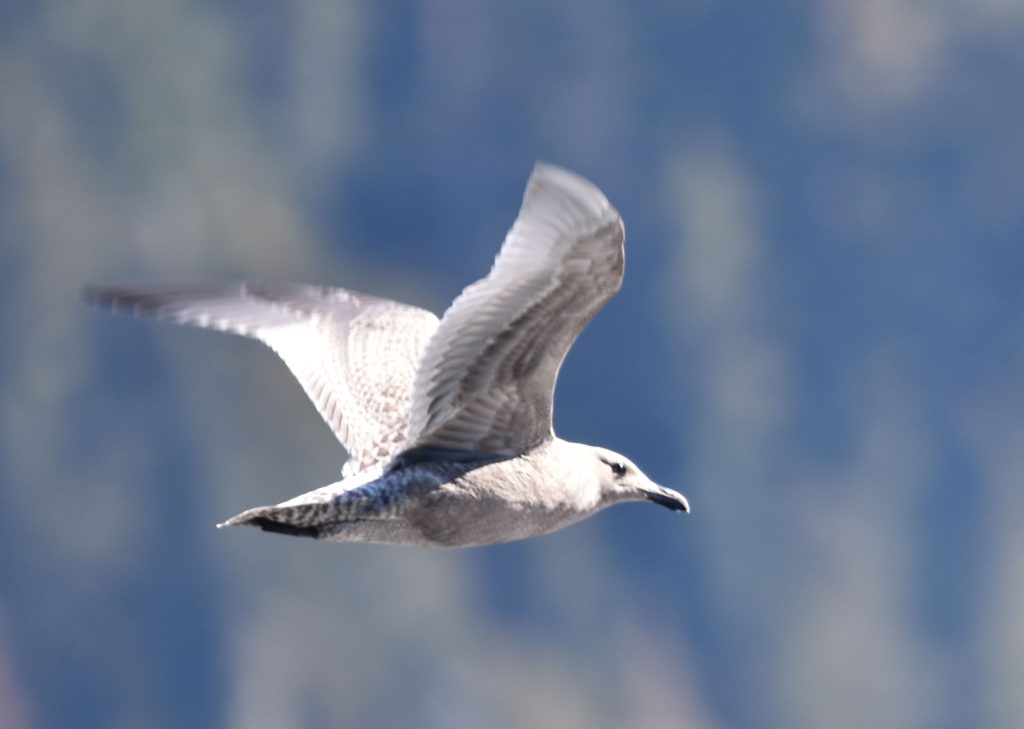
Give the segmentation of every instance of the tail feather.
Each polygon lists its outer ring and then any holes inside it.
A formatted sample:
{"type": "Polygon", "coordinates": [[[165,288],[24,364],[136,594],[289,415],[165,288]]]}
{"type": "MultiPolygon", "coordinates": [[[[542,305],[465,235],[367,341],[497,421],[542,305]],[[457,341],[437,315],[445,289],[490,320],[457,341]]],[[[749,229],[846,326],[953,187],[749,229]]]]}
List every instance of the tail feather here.
{"type": "Polygon", "coordinates": [[[247,523],[261,529],[262,531],[300,537],[319,538],[321,529],[318,527],[304,527],[275,521],[266,517],[254,517],[247,523]]]}
{"type": "Polygon", "coordinates": [[[300,537],[319,538],[321,531],[320,526],[298,524],[287,519],[294,516],[294,509],[271,506],[250,509],[217,525],[218,528],[233,526],[251,526],[256,527],[266,532],[277,533],[300,537]]]}

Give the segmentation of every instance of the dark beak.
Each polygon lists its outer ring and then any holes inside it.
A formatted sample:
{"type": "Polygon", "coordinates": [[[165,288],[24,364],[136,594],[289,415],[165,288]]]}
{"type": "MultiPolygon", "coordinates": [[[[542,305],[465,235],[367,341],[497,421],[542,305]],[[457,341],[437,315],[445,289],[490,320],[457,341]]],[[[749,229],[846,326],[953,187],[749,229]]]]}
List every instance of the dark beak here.
{"type": "Polygon", "coordinates": [[[673,490],[652,484],[651,486],[643,490],[643,494],[646,499],[652,502],[675,511],[690,513],[690,507],[686,498],[681,494],[673,490]]]}

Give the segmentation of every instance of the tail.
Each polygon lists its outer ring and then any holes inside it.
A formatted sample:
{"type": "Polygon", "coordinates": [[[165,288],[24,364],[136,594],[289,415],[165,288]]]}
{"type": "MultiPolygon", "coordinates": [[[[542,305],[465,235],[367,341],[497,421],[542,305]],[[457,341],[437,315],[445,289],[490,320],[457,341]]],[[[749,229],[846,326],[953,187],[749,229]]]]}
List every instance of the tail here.
{"type": "Polygon", "coordinates": [[[247,510],[217,525],[218,528],[243,525],[256,527],[266,532],[277,533],[300,537],[319,538],[321,534],[321,527],[308,524],[309,513],[307,509],[298,509],[294,507],[263,506],[247,510]]]}

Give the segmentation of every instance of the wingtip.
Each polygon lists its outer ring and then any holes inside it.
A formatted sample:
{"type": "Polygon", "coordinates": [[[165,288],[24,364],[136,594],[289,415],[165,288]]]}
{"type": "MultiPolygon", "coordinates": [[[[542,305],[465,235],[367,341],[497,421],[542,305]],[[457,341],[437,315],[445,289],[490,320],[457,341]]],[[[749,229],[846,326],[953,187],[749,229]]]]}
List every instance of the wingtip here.
{"type": "Polygon", "coordinates": [[[561,166],[544,160],[536,160],[533,167],[533,174],[543,174],[563,172],[567,172],[568,170],[561,166]]]}
{"type": "Polygon", "coordinates": [[[578,209],[579,213],[604,219],[608,216],[618,217],[618,213],[598,186],[585,177],[564,167],[543,161],[536,161],[528,183],[524,197],[524,209],[550,198],[552,191],[556,198],[561,198],[561,204],[567,204],[578,209]]]}
{"type": "Polygon", "coordinates": [[[561,187],[577,187],[582,186],[589,190],[600,192],[599,188],[587,178],[565,167],[538,159],[534,165],[531,177],[536,180],[550,181],[561,187]]]}
{"type": "Polygon", "coordinates": [[[84,284],[81,290],[82,300],[88,305],[115,311],[133,310],[137,305],[138,291],[130,287],[122,286],[110,286],[91,284],[84,284]]]}

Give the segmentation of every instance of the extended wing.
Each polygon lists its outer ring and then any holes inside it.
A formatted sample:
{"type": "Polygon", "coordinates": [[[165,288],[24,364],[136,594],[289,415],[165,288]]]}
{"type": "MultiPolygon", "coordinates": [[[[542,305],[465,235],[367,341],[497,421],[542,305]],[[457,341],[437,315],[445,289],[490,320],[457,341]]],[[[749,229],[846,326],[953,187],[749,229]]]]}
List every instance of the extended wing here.
{"type": "Polygon", "coordinates": [[[344,471],[350,475],[387,462],[404,442],[415,369],[427,342],[438,325],[437,316],[422,309],[337,288],[246,283],[92,288],[85,291],[88,299],[118,310],[248,336],[266,343],[282,358],[350,455],[344,471]]]}
{"type": "Polygon", "coordinates": [[[427,346],[416,373],[406,447],[483,451],[511,455],[519,454],[552,437],[552,397],[558,373],[566,354],[582,329],[622,284],[624,228],[619,214],[592,183],[564,169],[539,163],[531,176],[520,211],[488,276],[467,287],[448,309],[427,346]]]}

